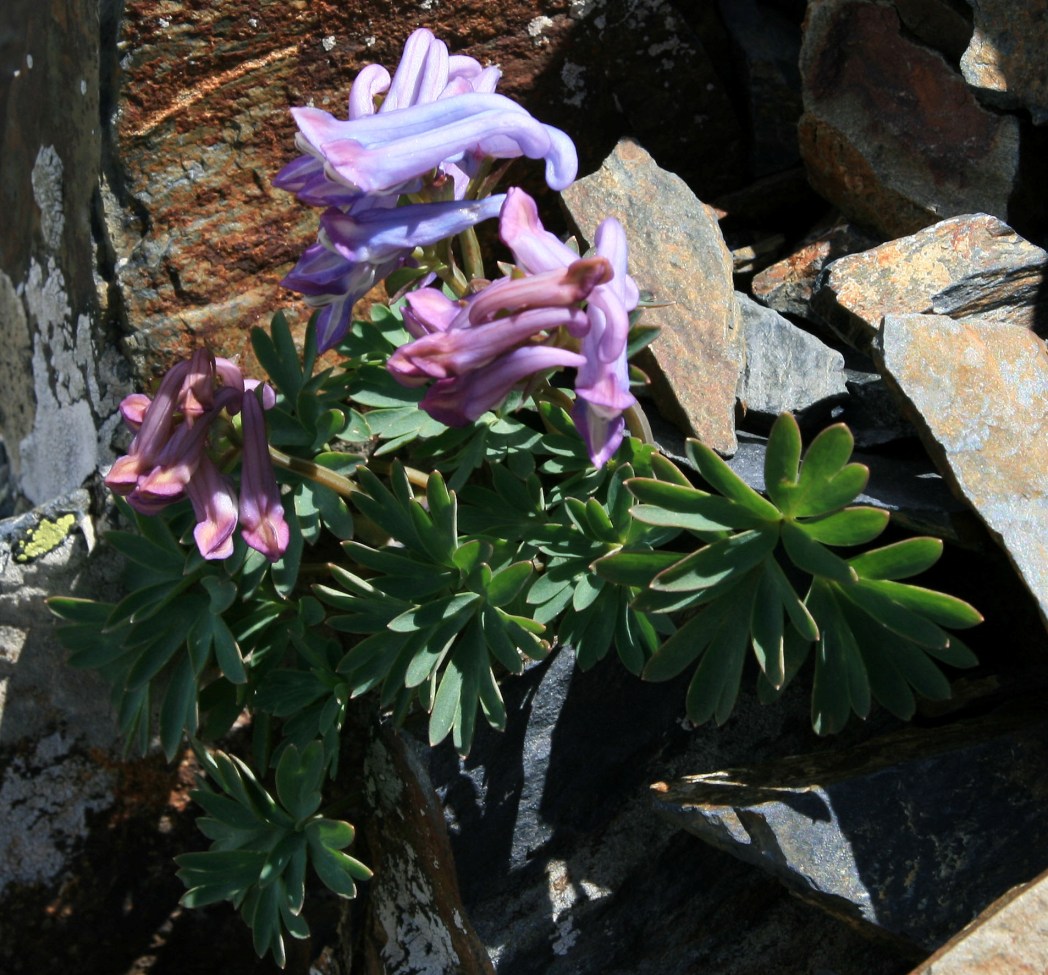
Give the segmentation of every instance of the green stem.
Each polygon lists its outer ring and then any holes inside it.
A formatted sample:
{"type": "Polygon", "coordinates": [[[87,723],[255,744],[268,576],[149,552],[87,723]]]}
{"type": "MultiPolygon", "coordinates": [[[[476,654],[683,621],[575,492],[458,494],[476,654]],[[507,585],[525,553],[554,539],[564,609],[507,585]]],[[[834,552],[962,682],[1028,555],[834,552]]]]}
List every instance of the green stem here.
{"type": "Polygon", "coordinates": [[[469,227],[458,235],[458,239],[462,255],[462,263],[468,280],[472,281],[485,278],[485,272],[483,258],[478,240],[474,227],[469,227]]]}
{"type": "Polygon", "coordinates": [[[305,459],[289,455],[270,445],[269,452],[272,461],[275,465],[303,476],[334,491],[344,497],[349,497],[360,489],[357,485],[344,476],[305,459]]]}
{"type": "Polygon", "coordinates": [[[629,407],[623,414],[629,434],[647,444],[654,444],[654,437],[649,423],[641,406],[637,403],[629,407]]]}

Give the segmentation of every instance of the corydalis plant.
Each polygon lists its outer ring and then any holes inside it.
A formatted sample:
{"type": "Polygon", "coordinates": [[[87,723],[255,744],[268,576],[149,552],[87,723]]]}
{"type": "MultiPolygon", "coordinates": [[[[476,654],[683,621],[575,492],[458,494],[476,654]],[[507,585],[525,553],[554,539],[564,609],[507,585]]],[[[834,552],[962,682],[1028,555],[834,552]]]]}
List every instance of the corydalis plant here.
{"type": "Polygon", "coordinates": [[[864,717],[875,699],[902,717],[912,714],[916,695],[943,696],[950,684],[936,663],[967,667],[973,657],[945,628],[972,625],[979,615],[959,600],[898,581],[932,564],[942,544],[927,538],[845,557],[831,549],[867,543],[883,529],[887,514],[849,505],[865,483],[865,469],[848,462],[851,438],[837,426],[818,437],[801,460],[799,432],[790,418],[779,419],[768,446],[768,500],[745,485],[710,450],[691,442],[689,476],[625,429],[642,429],[626,356],[653,336],[630,325],[640,294],[628,271],[627,234],[613,217],[596,227],[593,249],[582,255],[542,227],[535,201],[517,187],[494,196],[498,160],[542,159],[550,187],[561,189],[575,176],[575,153],[569,139],[494,92],[500,72],[458,56],[423,29],[410,36],[395,74],[369,64],[353,83],[345,122],[313,108],[294,108],[301,154],[275,180],[321,213],[318,238],[284,281],[315,307],[299,351],[283,314],[252,334],[252,348],[269,382],[247,380],[233,363],[201,350],[168,371],[153,398],[136,393],[120,409],[135,438],[106,478],[136,528],[107,535],[133,572],[131,591],[117,603],[52,599],[72,665],[98,669],[111,684],[119,728],[130,746],[145,751],[155,733],[170,760],[191,740],[205,779],[195,794],[210,849],[178,858],[188,906],[229,899],[252,928],[256,949],[284,962],[285,940],[309,935],[304,913],[310,877],[346,898],[370,871],[347,853],[354,827],[328,814],[345,806],[342,730],[355,706],[400,722],[413,713],[427,714],[429,739],[468,754],[481,718],[498,730],[508,722],[500,685],[558,645],[570,647],[583,670],[614,652],[631,673],[658,680],[695,665],[686,705],[695,722],[729,717],[752,648],[762,700],[776,697],[815,647],[813,723],[819,733],[838,729],[853,711],[864,717]],[[490,281],[473,227],[495,218],[512,260],[490,281]],[[214,746],[246,712],[251,718],[251,762],[214,746]],[[351,320],[353,303],[379,280],[403,299],[372,307],[369,322],[351,320]],[[792,586],[805,573],[812,582],[803,594],[792,586]]]}

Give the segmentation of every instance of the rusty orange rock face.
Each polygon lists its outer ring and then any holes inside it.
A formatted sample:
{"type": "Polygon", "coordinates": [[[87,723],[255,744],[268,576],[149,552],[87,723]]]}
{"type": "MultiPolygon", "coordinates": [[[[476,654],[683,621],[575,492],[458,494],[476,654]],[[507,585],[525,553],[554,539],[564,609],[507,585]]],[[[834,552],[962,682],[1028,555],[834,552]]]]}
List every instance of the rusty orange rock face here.
{"type": "Polygon", "coordinates": [[[889,314],[934,313],[960,318],[978,314],[990,322],[1034,327],[1044,312],[1043,280],[1048,267],[1048,254],[992,215],[979,214],[948,219],[919,232],[840,259],[828,266],[818,281],[812,307],[849,342],[863,348],[876,335],[882,317],[889,314]]]}

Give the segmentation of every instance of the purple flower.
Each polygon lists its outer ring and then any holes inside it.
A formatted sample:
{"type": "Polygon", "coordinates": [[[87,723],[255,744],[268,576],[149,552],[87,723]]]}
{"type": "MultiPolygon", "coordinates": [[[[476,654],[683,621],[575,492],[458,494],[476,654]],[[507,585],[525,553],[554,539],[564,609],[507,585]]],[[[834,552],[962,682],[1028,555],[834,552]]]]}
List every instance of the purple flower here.
{"type": "Polygon", "coordinates": [[[289,530],[279,498],[279,493],[266,441],[263,411],[256,392],[252,390],[244,395],[242,408],[243,424],[243,449],[239,513],[242,535],[247,544],[263,554],[271,561],[277,561],[289,544],[289,530]]]}
{"type": "Polygon", "coordinates": [[[427,248],[497,214],[502,197],[466,201],[469,184],[485,159],[525,156],[546,161],[547,182],[557,190],[572,182],[578,167],[574,146],[563,132],[534,120],[523,107],[493,92],[501,74],[497,68],[484,68],[473,58],[449,55],[446,46],[423,28],[408,37],[399,67],[392,77],[380,65],[368,65],[360,72],[349,93],[348,120],[339,120],[323,110],[307,107],[291,109],[299,129],[296,144],[303,154],[282,169],[273,184],[296,194],[306,204],[325,207],[319,238],[281,283],[305,295],[308,303],[320,309],[317,324],[321,352],[337,344],[348,328],[355,301],[409,259],[417,247],[427,248]]]}
{"type": "Polygon", "coordinates": [[[420,404],[421,408],[437,420],[450,426],[462,426],[474,421],[485,412],[498,406],[513,388],[529,377],[548,370],[564,368],[577,368],[585,362],[582,356],[565,349],[543,345],[532,345],[516,349],[501,357],[483,370],[475,370],[453,378],[439,380],[430,387],[420,404]]]}
{"type": "Polygon", "coordinates": [[[273,406],[276,398],[269,386],[245,379],[235,364],[199,349],[190,360],[177,363],[163,378],[155,398],[133,393],[121,403],[121,414],[130,428],[137,431],[128,452],[114,463],[105,481],[112,491],[122,495],[140,514],[153,515],[167,505],[188,496],[198,520],[194,535],[199,550],[205,559],[222,559],[232,554],[232,535],[238,523],[238,502],[232,485],[216,466],[206,450],[214,422],[223,414],[243,413],[243,468],[244,496],[240,503],[245,541],[274,561],[286,549],[288,534],[266,445],[262,406],[273,406]]]}
{"type": "Polygon", "coordinates": [[[434,289],[423,289],[406,298],[412,320],[423,324],[420,337],[398,349],[388,360],[389,371],[404,385],[419,385],[430,379],[443,379],[487,367],[497,359],[524,345],[541,332],[554,332],[563,327],[575,335],[585,328],[588,318],[578,305],[611,273],[610,265],[602,257],[592,260],[578,260],[566,268],[518,279],[507,278],[494,282],[467,301],[458,304],[447,302],[458,311],[453,319],[445,321],[442,295],[434,289]],[[427,328],[423,311],[428,304],[437,314],[435,325],[427,328]]]}
{"type": "MultiPolygon", "coordinates": [[[[586,310],[588,329],[582,338],[580,351],[585,360],[576,377],[576,401],[573,417],[595,465],[603,465],[615,452],[623,439],[625,425],[622,413],[637,402],[630,391],[626,347],[629,329],[629,314],[639,302],[639,290],[627,271],[628,247],[622,226],[615,218],[608,218],[601,223],[595,236],[595,252],[608,261],[613,272],[610,279],[596,287],[588,297],[586,310]]],[[[533,274],[547,271],[576,259],[573,252],[542,227],[534,201],[521,190],[511,188],[500,216],[500,236],[513,253],[518,267],[533,274]]]]}
{"type": "Polygon", "coordinates": [[[510,158],[521,156],[546,160],[546,181],[555,191],[565,189],[574,179],[578,168],[574,145],[564,132],[535,120],[524,109],[503,96],[492,93],[468,93],[354,120],[341,121],[316,108],[291,109],[309,154],[324,159],[327,175],[363,193],[404,193],[430,171],[445,164],[473,165],[479,157],[510,158]]]}

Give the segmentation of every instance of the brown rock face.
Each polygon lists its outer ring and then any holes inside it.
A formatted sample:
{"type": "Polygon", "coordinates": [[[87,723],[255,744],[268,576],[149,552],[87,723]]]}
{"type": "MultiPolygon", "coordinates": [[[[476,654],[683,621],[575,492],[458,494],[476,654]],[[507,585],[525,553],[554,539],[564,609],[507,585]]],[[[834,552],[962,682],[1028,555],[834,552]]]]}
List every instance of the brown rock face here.
{"type": "MultiPolygon", "coordinates": [[[[177,4],[160,0],[128,0],[120,27],[121,78],[116,118],[116,158],[107,217],[130,334],[128,343],[139,377],[203,341],[227,356],[247,351],[250,326],[267,324],[271,313],[279,307],[305,308],[298,297],[279,288],[279,281],[315,236],[318,214],[271,187],[271,178],[296,154],[290,106],[314,104],[344,118],[348,88],[362,66],[373,61],[395,68],[407,34],[424,23],[455,50],[501,66],[505,75],[499,90],[529,105],[542,120],[567,128],[564,83],[553,66],[554,55],[577,25],[560,5],[538,0],[511,0],[495,9],[480,3],[433,4],[429,12],[408,4],[274,2],[177,4]]],[[[541,167],[522,163],[514,171],[529,186],[541,183],[541,167]]]]}
{"type": "Polygon", "coordinates": [[[1018,121],[984,110],[956,71],[940,55],[909,39],[893,4],[876,0],[814,0],[807,12],[801,60],[805,113],[800,124],[801,151],[814,187],[849,216],[892,237],[910,233],[940,218],[981,210],[1004,218],[1017,180],[1019,160],[1018,121]]]}
{"type": "Polygon", "coordinates": [[[1045,310],[1042,284],[1048,265],[1048,255],[993,216],[978,214],[948,219],[914,234],[832,262],[818,279],[812,304],[815,311],[851,344],[864,348],[879,330],[881,318],[887,314],[936,313],[959,319],[978,314],[984,322],[1010,324],[1029,328],[1040,327],[1045,310]]]}
{"type": "Polygon", "coordinates": [[[657,301],[668,303],[647,312],[647,320],[662,327],[659,336],[650,348],[651,358],[641,364],[652,378],[652,391],[661,410],[713,449],[728,455],[735,452],[734,407],[742,360],[742,334],[733,287],[731,258],[711,210],[695,197],[679,177],[659,169],[643,148],[629,140],[621,142],[599,172],[572,185],[563,194],[565,205],[584,236],[591,235],[604,217],[615,216],[623,223],[630,248],[630,272],[642,290],[652,291],[657,301]]]}
{"type": "Polygon", "coordinates": [[[1043,340],[1026,328],[989,323],[974,317],[962,323],[940,315],[887,315],[876,351],[883,373],[912,410],[914,422],[945,477],[968,502],[1002,546],[1037,601],[1043,618],[1048,624],[1048,351],[1043,340]]]}

